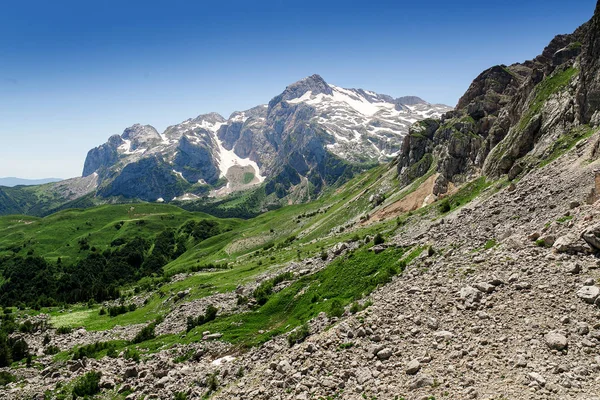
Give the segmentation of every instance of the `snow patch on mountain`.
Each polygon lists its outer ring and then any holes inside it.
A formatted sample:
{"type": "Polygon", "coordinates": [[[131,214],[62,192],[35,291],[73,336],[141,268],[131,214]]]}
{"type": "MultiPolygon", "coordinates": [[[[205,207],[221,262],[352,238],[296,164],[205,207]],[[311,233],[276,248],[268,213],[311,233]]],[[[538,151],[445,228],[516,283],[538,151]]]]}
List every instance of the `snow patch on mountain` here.
{"type": "Polygon", "coordinates": [[[395,99],[390,96],[378,94],[372,91],[367,91],[360,89],[347,89],[329,84],[330,92],[322,92],[316,93],[312,90],[308,90],[298,97],[285,100],[288,104],[298,104],[302,103],[314,107],[317,111],[314,121],[324,128],[327,133],[331,135],[332,143],[327,144],[326,148],[336,155],[352,161],[361,161],[365,158],[376,159],[380,161],[386,161],[398,155],[400,150],[403,137],[407,135],[410,126],[414,123],[425,118],[437,118],[452,108],[442,105],[433,105],[412,96],[411,101],[417,104],[406,105],[401,102],[403,98],[395,99]]]}

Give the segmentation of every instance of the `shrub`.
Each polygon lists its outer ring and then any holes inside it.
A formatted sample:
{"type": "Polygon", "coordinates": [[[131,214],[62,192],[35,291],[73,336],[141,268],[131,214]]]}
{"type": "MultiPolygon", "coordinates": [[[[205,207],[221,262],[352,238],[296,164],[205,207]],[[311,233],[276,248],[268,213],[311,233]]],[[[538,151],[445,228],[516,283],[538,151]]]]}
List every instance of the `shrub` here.
{"type": "Polygon", "coordinates": [[[189,332],[197,326],[199,326],[216,319],[218,309],[212,305],[209,305],[206,310],[204,315],[200,315],[196,318],[188,316],[186,323],[187,331],[189,332]]]}
{"type": "Polygon", "coordinates": [[[215,372],[207,376],[207,386],[210,392],[214,392],[218,389],[219,383],[218,379],[217,372],[215,372]]]}
{"type": "Polygon", "coordinates": [[[60,350],[57,346],[51,345],[44,349],[44,354],[47,355],[54,355],[60,352],[60,350]]]}
{"type": "Polygon", "coordinates": [[[156,337],[155,332],[155,328],[156,324],[157,323],[153,322],[140,330],[133,339],[132,343],[136,344],[141,343],[145,341],[153,339],[156,337]]]}
{"type": "Polygon", "coordinates": [[[329,314],[330,317],[341,317],[344,313],[344,308],[342,304],[338,299],[334,299],[331,304],[329,314]]]}
{"type": "Polygon", "coordinates": [[[305,323],[289,334],[287,338],[290,347],[296,344],[303,342],[310,334],[310,330],[308,324],[305,323]]]}
{"type": "Polygon", "coordinates": [[[254,290],[253,295],[259,305],[263,305],[267,302],[269,297],[272,293],[273,283],[271,280],[268,280],[263,282],[254,290]]]}
{"type": "Polygon", "coordinates": [[[448,199],[444,199],[438,206],[438,208],[439,212],[443,214],[449,212],[451,209],[451,205],[448,199]]]}
{"type": "Polygon", "coordinates": [[[99,385],[101,377],[101,373],[96,371],[90,371],[78,379],[77,380],[74,385],[72,391],[73,398],[81,397],[92,396],[100,392],[100,388],[99,385]]]}
{"type": "Polygon", "coordinates": [[[62,326],[58,328],[56,332],[58,333],[56,334],[70,334],[73,330],[73,328],[68,326],[62,326]]]}
{"type": "Polygon", "coordinates": [[[362,305],[361,306],[358,302],[354,302],[351,306],[349,311],[353,314],[355,314],[367,308],[372,305],[372,302],[369,300],[362,305]]]}
{"type": "Polygon", "coordinates": [[[115,345],[113,342],[96,342],[91,344],[82,346],[76,349],[73,353],[73,359],[94,358],[98,356],[98,354],[105,350],[114,349],[115,345]]]}
{"type": "Polygon", "coordinates": [[[140,360],[140,355],[138,351],[134,349],[130,348],[127,348],[124,352],[122,357],[128,360],[134,360],[132,361],[139,362],[140,360]]]}
{"type": "Polygon", "coordinates": [[[240,306],[244,305],[248,303],[248,298],[244,296],[238,295],[237,298],[237,305],[240,306]]]}
{"type": "Polygon", "coordinates": [[[174,395],[173,399],[176,400],[187,400],[188,398],[186,393],[182,392],[176,392],[174,395]]]}
{"type": "Polygon", "coordinates": [[[9,383],[14,382],[16,381],[16,377],[8,372],[6,371],[0,371],[0,386],[5,386],[9,383]]]}
{"type": "MultiPolygon", "coordinates": [[[[29,347],[26,341],[22,339],[17,339],[12,345],[12,357],[13,361],[19,361],[29,356],[29,347]]],[[[9,341],[11,341],[10,338],[9,341]]]]}
{"type": "MultiPolygon", "coordinates": [[[[122,314],[129,312],[135,311],[137,307],[133,302],[132,304],[128,305],[122,305],[108,308],[108,313],[110,317],[115,317],[122,314]]],[[[99,315],[103,315],[101,309],[101,314],[99,315]]]]}
{"type": "Polygon", "coordinates": [[[374,238],[373,241],[374,245],[378,245],[383,244],[385,240],[384,239],[380,233],[377,233],[374,238]]]}
{"type": "Polygon", "coordinates": [[[22,333],[32,333],[34,329],[34,325],[33,324],[30,320],[26,320],[23,324],[20,325],[19,330],[22,333]]]}

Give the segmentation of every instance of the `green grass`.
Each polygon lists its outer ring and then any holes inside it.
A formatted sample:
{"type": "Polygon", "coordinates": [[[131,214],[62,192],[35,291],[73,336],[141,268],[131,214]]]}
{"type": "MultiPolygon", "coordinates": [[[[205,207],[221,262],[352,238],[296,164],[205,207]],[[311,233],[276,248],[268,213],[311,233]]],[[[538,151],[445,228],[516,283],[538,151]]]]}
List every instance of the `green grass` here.
{"type": "Polygon", "coordinates": [[[243,183],[245,184],[249,184],[253,180],[255,176],[253,173],[247,172],[243,174],[243,183]]]}
{"type": "MultiPolygon", "coordinates": [[[[44,218],[24,216],[0,216],[0,254],[17,254],[24,255],[29,251],[54,261],[60,256],[64,262],[71,262],[86,254],[80,251],[78,241],[83,238],[88,238],[89,243],[100,251],[110,248],[110,244],[114,239],[139,236],[150,240],[162,230],[169,228],[177,228],[190,219],[216,219],[208,214],[187,212],[175,206],[159,204],[141,203],[133,205],[134,210],[130,211],[132,204],[106,205],[84,210],[75,209],[63,211],[44,218]],[[120,230],[115,227],[122,222],[120,230]]],[[[232,229],[239,224],[241,220],[229,219],[220,221],[225,229],[232,229]]]]}
{"type": "Polygon", "coordinates": [[[394,274],[402,271],[404,263],[419,255],[421,248],[409,253],[404,261],[400,261],[406,252],[402,249],[391,248],[377,255],[364,247],[347,256],[338,259],[323,270],[315,274],[301,278],[285,289],[273,295],[258,311],[235,315],[204,325],[202,329],[223,332],[225,340],[246,346],[251,346],[259,344],[278,334],[286,332],[316,316],[321,312],[329,312],[332,302],[337,301],[344,306],[367,295],[379,285],[388,282],[394,274]]]}
{"type": "Polygon", "coordinates": [[[557,219],[557,223],[561,224],[569,221],[573,219],[573,216],[569,215],[565,215],[557,219]]]}
{"type": "Polygon", "coordinates": [[[573,129],[559,137],[552,145],[544,156],[542,161],[540,162],[539,167],[541,168],[549,164],[573,148],[578,143],[583,140],[588,138],[594,134],[597,130],[585,125],[573,129]]]}
{"type": "MultiPolygon", "coordinates": [[[[233,219],[219,219],[220,225],[229,231],[194,245],[185,253],[163,268],[167,277],[210,263],[228,263],[229,269],[197,272],[177,282],[153,283],[155,288],[144,305],[133,311],[113,317],[99,314],[100,306],[74,305],[64,308],[45,309],[50,315],[50,323],[56,327],[84,327],[88,330],[107,330],[119,325],[146,324],[169,313],[176,303],[164,300],[180,291],[190,289],[186,301],[235,290],[237,286],[253,282],[257,276],[268,271],[275,273],[289,261],[319,256],[322,251],[340,242],[378,234],[388,236],[398,228],[395,219],[362,225],[357,218],[373,209],[367,198],[387,182],[390,197],[396,194],[396,166],[388,165],[374,168],[354,178],[341,187],[329,189],[317,200],[310,203],[287,206],[247,220],[233,219]],[[338,228],[353,220],[358,224],[342,231],[338,228]]],[[[301,325],[322,311],[329,312],[334,301],[344,307],[363,297],[402,269],[401,256],[410,259],[418,254],[404,254],[405,250],[393,248],[377,255],[362,247],[351,256],[334,261],[330,266],[314,275],[301,278],[282,291],[271,295],[265,305],[256,311],[230,316],[224,316],[193,330],[183,339],[178,335],[168,335],[150,340],[136,346],[118,342],[117,350],[128,348],[152,351],[178,343],[201,340],[201,330],[219,331],[224,334],[224,339],[241,346],[252,346],[301,325]]],[[[68,210],[43,218],[19,216],[0,217],[0,253],[11,254],[14,246],[23,246],[16,251],[21,254],[32,251],[49,259],[75,260],[86,253],[80,253],[76,242],[83,237],[89,237],[89,243],[103,251],[115,239],[136,236],[151,238],[164,229],[177,229],[191,219],[214,218],[206,214],[186,211],[173,205],[139,203],[131,213],[129,205],[110,205],[81,210],[68,210]]],[[[134,284],[123,289],[126,296],[133,295],[134,284]]],[[[70,357],[60,352],[55,358],[70,357]]],[[[26,311],[32,315],[38,312],[26,311]]]]}
{"type": "Polygon", "coordinates": [[[544,80],[535,87],[535,96],[527,112],[521,119],[518,126],[520,131],[523,131],[529,124],[532,118],[540,112],[544,104],[545,104],[552,94],[556,93],[568,85],[571,80],[579,71],[575,68],[571,67],[559,72],[544,80]]]}
{"type": "Polygon", "coordinates": [[[467,204],[480,195],[485,190],[490,187],[493,182],[488,180],[484,177],[480,177],[462,186],[457,192],[450,196],[445,198],[438,204],[444,204],[445,207],[440,207],[440,214],[446,214],[455,209],[467,204]],[[449,208],[445,206],[447,204],[449,208]]]}
{"type": "Polygon", "coordinates": [[[488,250],[497,246],[498,244],[496,240],[494,239],[490,239],[485,243],[484,248],[486,250],[488,250]]]}

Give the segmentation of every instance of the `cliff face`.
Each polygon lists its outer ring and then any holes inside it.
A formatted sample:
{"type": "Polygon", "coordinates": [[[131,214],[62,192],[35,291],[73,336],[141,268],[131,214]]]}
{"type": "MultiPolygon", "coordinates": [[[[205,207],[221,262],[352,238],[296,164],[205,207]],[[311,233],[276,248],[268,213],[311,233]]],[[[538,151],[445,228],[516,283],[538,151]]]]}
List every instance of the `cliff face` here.
{"type": "Polygon", "coordinates": [[[473,82],[458,103],[455,110],[447,113],[439,120],[426,120],[415,123],[411,128],[398,159],[398,169],[401,185],[406,185],[416,178],[432,172],[439,172],[437,190],[444,193],[448,181],[460,183],[480,175],[495,178],[506,174],[512,179],[547,160],[556,150],[556,144],[561,137],[565,143],[572,137],[584,134],[587,129],[600,123],[600,64],[599,60],[600,50],[600,16],[597,12],[593,19],[579,28],[572,34],[556,36],[539,56],[529,61],[508,66],[503,65],[495,66],[481,73],[473,82]]]}

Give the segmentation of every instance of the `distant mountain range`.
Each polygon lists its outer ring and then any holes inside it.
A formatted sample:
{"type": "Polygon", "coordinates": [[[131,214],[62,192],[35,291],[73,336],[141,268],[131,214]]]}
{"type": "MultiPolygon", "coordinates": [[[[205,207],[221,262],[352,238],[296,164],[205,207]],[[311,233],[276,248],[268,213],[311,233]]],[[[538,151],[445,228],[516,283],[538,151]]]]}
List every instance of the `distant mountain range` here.
{"type": "Polygon", "coordinates": [[[216,113],[205,114],[170,127],[161,133],[149,125],[133,125],[121,134],[110,137],[107,143],[89,151],[82,176],[96,179],[97,192],[101,197],[119,196],[154,201],[190,200],[202,195],[218,196],[266,182],[267,195],[275,193],[279,198],[298,190],[318,194],[322,189],[352,175],[366,166],[390,160],[400,153],[403,138],[414,122],[427,118],[435,118],[452,109],[448,106],[430,104],[415,96],[396,98],[361,89],[346,89],[326,83],[320,75],[312,75],[289,86],[267,104],[260,105],[245,111],[235,112],[227,119],[216,113]]]}
{"type": "Polygon", "coordinates": [[[136,124],[109,138],[107,142],[89,151],[86,158],[82,176],[37,187],[0,188],[0,214],[25,214],[44,215],[64,208],[77,207],[82,208],[108,202],[150,201],[155,202],[188,201],[199,199],[218,199],[228,194],[263,185],[252,208],[257,209],[313,199],[327,187],[341,184],[359,172],[376,164],[392,160],[401,153],[403,141],[413,123],[424,119],[437,118],[453,109],[445,105],[431,104],[416,96],[395,98],[363,89],[345,89],[328,83],[318,75],[312,75],[289,86],[269,102],[244,111],[235,112],[227,119],[216,113],[204,114],[169,127],[161,133],[149,125],[136,124]]]}
{"type": "Polygon", "coordinates": [[[25,179],[13,177],[5,177],[0,179],[0,186],[11,187],[22,185],[28,186],[37,185],[62,181],[62,179],[58,178],[31,179],[25,179]]]}

